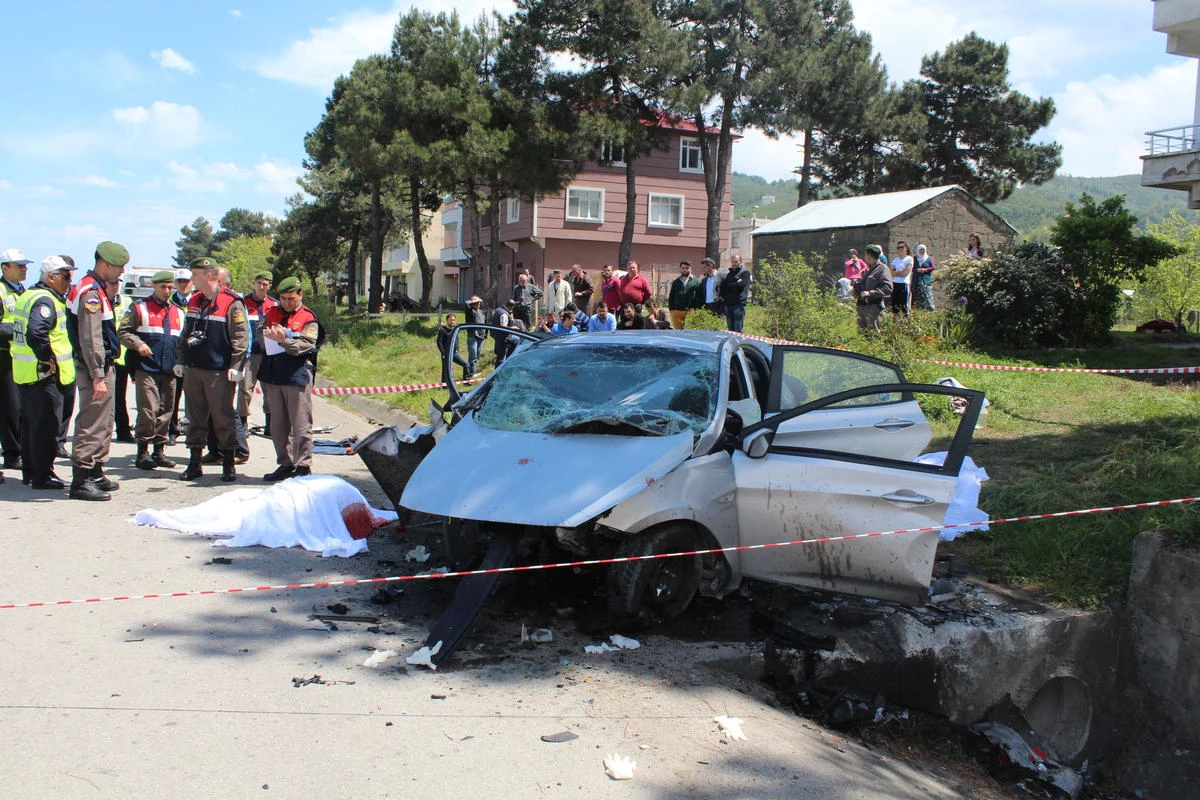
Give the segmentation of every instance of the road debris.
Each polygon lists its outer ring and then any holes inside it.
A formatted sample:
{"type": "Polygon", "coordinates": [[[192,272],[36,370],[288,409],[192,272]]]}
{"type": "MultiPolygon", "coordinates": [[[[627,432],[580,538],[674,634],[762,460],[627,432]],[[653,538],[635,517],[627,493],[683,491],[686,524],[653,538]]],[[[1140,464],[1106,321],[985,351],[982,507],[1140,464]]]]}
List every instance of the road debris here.
{"type": "Polygon", "coordinates": [[[353,685],[357,682],[350,680],[331,680],[323,679],[320,674],[315,674],[308,678],[293,677],[292,681],[294,688],[310,685],[353,685]]]}
{"type": "Polygon", "coordinates": [[[636,761],[626,756],[613,753],[606,755],[603,761],[604,768],[608,776],[613,780],[629,780],[633,778],[633,774],[636,767],[636,761]]]}
{"type": "Polygon", "coordinates": [[[424,545],[418,545],[405,553],[405,559],[410,562],[419,563],[424,563],[428,561],[431,555],[424,545]]]}
{"type": "Polygon", "coordinates": [[[577,734],[569,731],[562,731],[557,733],[540,736],[541,741],[549,743],[565,743],[579,738],[577,734]]]}
{"type": "Polygon", "coordinates": [[[737,717],[731,717],[724,715],[718,715],[712,719],[718,724],[720,732],[723,738],[728,741],[743,741],[747,738],[744,733],[742,728],[743,720],[737,717]]]}
{"type": "Polygon", "coordinates": [[[363,662],[362,666],[369,668],[375,668],[398,656],[398,651],[387,649],[389,650],[376,650],[363,662]]]}
{"type": "Polygon", "coordinates": [[[442,642],[438,641],[432,648],[427,645],[423,646],[411,654],[407,656],[405,660],[407,664],[415,666],[423,666],[436,672],[437,666],[433,659],[440,651],[442,647],[442,642]]]}
{"type": "Polygon", "coordinates": [[[584,647],[585,653],[592,654],[599,654],[621,650],[630,650],[637,649],[641,646],[639,641],[619,634],[614,634],[609,637],[609,641],[595,645],[588,645],[584,647]]]}

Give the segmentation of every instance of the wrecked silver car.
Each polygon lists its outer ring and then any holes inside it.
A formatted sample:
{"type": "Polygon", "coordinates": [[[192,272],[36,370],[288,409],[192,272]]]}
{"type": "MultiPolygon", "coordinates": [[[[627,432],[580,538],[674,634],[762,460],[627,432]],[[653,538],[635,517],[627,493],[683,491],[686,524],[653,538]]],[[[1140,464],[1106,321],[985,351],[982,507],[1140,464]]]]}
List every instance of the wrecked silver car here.
{"type": "MultiPolygon", "coordinates": [[[[437,413],[432,427],[413,432],[381,431],[360,445],[360,454],[380,479],[379,457],[405,467],[381,482],[400,510],[444,517],[447,554],[460,564],[473,563],[485,545],[487,566],[509,564],[521,553],[563,559],[638,556],[751,546],[755,549],[611,564],[607,580],[609,608],[618,623],[647,623],[681,613],[697,593],[719,597],[737,588],[743,577],[918,604],[927,598],[938,537],[925,532],[861,540],[775,547],[774,543],[942,524],[984,399],[981,393],[954,387],[907,384],[898,366],[853,352],[806,346],[773,346],[733,333],[698,331],[629,331],[528,339],[474,390],[462,395],[451,382],[450,420],[437,413]],[[934,442],[927,409],[947,420],[954,429],[936,440],[942,463],[917,460],[934,442]],[[950,413],[951,396],[958,400],[960,414],[950,413]]],[[[495,579],[472,590],[481,604],[495,579]]],[[[470,619],[452,626],[461,634],[470,619]]]]}

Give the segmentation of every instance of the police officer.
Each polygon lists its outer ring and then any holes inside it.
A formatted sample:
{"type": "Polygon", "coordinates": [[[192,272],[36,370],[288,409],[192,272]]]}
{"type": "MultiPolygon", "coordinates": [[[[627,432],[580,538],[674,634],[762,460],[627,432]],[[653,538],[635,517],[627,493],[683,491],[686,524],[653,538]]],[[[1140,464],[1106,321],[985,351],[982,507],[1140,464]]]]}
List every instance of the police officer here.
{"type": "MultiPolygon", "coordinates": [[[[258,374],[263,360],[263,345],[261,339],[256,335],[258,326],[268,310],[279,303],[268,294],[273,286],[273,274],[265,269],[254,276],[252,293],[244,297],[247,313],[252,345],[251,354],[248,360],[246,372],[238,397],[237,409],[243,429],[248,431],[249,408],[258,374]]],[[[263,402],[265,417],[264,429],[269,436],[270,428],[270,416],[264,396],[263,402]]]]}
{"type": "MultiPolygon", "coordinates": [[[[186,312],[188,302],[194,290],[191,275],[190,269],[176,269],[174,273],[175,287],[170,296],[171,303],[186,312]]],[[[180,428],[178,418],[182,404],[183,380],[176,380],[174,402],[169,425],[168,444],[174,445],[180,434],[180,428]]]]}
{"type": "MultiPolygon", "coordinates": [[[[127,353],[125,345],[121,344],[118,355],[114,362],[114,373],[115,377],[114,414],[116,426],[115,440],[119,442],[130,443],[135,441],[131,427],[127,399],[128,389],[132,376],[132,370],[128,369],[126,357],[127,353]]],[[[121,321],[129,307],[129,301],[120,292],[121,282],[118,280],[106,282],[106,292],[113,307],[115,319],[121,321]]]]}
{"type": "Polygon", "coordinates": [[[312,391],[316,352],[319,342],[320,326],[313,312],[303,305],[302,287],[298,278],[288,277],[279,284],[279,304],[269,309],[260,325],[259,340],[264,346],[264,358],[259,374],[271,420],[270,434],[276,450],[278,468],[263,478],[269,482],[310,474],[313,448],[312,391]]]}
{"type": "Polygon", "coordinates": [[[165,455],[170,420],[175,407],[176,379],[174,372],[178,343],[184,321],[184,310],[171,302],[171,296],[174,273],[167,269],[153,274],[153,294],[134,302],[125,314],[119,327],[121,341],[126,350],[127,368],[134,378],[137,413],[135,434],[137,443],[136,467],[151,471],[157,467],[173,468],[177,465],[165,455]]]}
{"type": "Polygon", "coordinates": [[[13,377],[13,367],[10,354],[10,346],[13,336],[13,320],[17,299],[25,290],[23,283],[27,274],[27,268],[31,261],[18,249],[8,249],[0,253],[0,325],[0,448],[3,452],[3,467],[10,469],[22,469],[20,444],[21,434],[20,394],[13,377]]]}
{"type": "Polygon", "coordinates": [[[249,337],[245,306],[239,297],[219,283],[217,262],[211,258],[201,258],[191,262],[192,277],[196,290],[189,301],[183,328],[178,344],[174,375],[182,378],[190,421],[187,438],[190,455],[188,467],[180,477],[184,480],[194,480],[203,474],[201,460],[211,421],[221,451],[224,481],[236,481],[234,462],[237,447],[236,414],[234,406],[234,393],[241,380],[249,345],[249,337]]]}
{"type": "Polygon", "coordinates": [[[76,362],[77,411],[72,447],[73,478],[70,493],[72,499],[95,501],[110,500],[110,492],[119,489],[119,484],[104,475],[102,465],[108,458],[114,421],[113,401],[115,390],[113,363],[120,351],[114,311],[105,290],[106,282],[118,280],[130,257],[127,249],[118,243],[106,241],[98,244],[94,256],[94,267],[70,291],[67,296],[68,328],[76,362]]]}
{"type": "Polygon", "coordinates": [[[75,366],[67,322],[68,316],[65,301],[75,266],[58,255],[43,259],[40,281],[19,297],[14,312],[14,334],[12,349],[14,379],[20,388],[23,420],[22,452],[31,487],[36,490],[62,490],[65,485],[53,471],[65,398],[74,396],[75,366]]]}

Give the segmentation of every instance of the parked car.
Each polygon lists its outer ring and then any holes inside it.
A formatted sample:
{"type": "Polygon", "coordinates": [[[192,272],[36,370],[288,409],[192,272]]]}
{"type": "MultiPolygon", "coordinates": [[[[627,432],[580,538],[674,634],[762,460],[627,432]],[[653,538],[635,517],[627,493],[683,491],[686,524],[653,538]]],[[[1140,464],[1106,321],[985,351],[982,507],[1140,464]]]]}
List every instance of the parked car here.
{"type": "Polygon", "coordinates": [[[378,434],[363,445],[392,453],[410,465],[389,491],[400,508],[445,518],[447,551],[462,563],[471,562],[481,545],[492,543],[489,565],[513,559],[512,553],[561,553],[565,559],[641,556],[755,546],[751,549],[616,563],[608,568],[608,606],[618,622],[642,624],[683,613],[696,594],[719,596],[732,592],[744,577],[917,604],[927,598],[938,537],[927,532],[778,548],[774,543],[938,525],[946,513],[983,401],[983,394],[963,388],[908,384],[898,366],[865,355],[811,346],[772,346],[731,332],[649,330],[529,339],[476,389],[461,395],[443,369],[451,389],[450,418],[418,432],[378,434]],[[940,465],[917,462],[934,439],[926,408],[937,411],[953,429],[935,440],[946,456],[940,465]],[[951,398],[965,398],[965,414],[951,414],[951,398]]]}
{"type": "Polygon", "coordinates": [[[121,276],[121,294],[133,299],[147,297],[153,294],[153,275],[163,269],[156,267],[126,267],[121,276]]]}

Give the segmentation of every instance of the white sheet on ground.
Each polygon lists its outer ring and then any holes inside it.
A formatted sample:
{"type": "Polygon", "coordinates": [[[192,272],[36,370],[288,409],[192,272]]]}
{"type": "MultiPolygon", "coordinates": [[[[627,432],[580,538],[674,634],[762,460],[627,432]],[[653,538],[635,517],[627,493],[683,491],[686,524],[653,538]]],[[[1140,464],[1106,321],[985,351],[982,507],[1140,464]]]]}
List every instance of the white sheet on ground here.
{"type": "Polygon", "coordinates": [[[327,556],[353,556],[368,549],[366,539],[352,537],[343,512],[351,508],[369,513],[372,525],[396,520],[395,512],[371,508],[358,490],[341,478],[329,475],[313,475],[289,479],[264,489],[236,489],[192,507],[175,510],[142,510],[134,516],[135,523],[197,534],[228,537],[214,542],[212,546],[231,547],[259,545],[274,547],[300,546],[327,556]]]}
{"type": "MultiPolygon", "coordinates": [[[[985,531],[989,529],[989,525],[982,521],[989,520],[989,515],[977,507],[982,483],[989,477],[985,469],[977,466],[970,456],[965,456],[943,523],[947,525],[977,522],[981,524],[953,528],[939,531],[939,538],[943,541],[952,541],[968,531],[985,531]]],[[[921,455],[915,460],[919,463],[942,465],[947,452],[942,451],[921,455]]]]}

